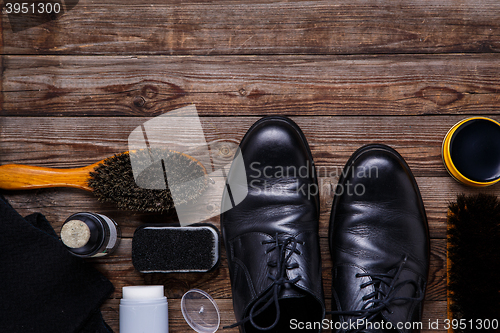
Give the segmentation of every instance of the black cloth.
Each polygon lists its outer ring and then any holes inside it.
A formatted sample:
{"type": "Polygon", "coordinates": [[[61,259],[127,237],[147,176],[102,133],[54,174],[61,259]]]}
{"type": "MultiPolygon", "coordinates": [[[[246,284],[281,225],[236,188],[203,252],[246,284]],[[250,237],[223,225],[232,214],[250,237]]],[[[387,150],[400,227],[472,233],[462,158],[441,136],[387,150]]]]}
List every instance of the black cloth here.
{"type": "Polygon", "coordinates": [[[17,333],[35,332],[40,333],[108,333],[113,332],[102,318],[99,307],[114,289],[110,281],[82,259],[74,256],[66,249],[49,223],[42,214],[35,213],[24,218],[17,213],[2,195],[0,195],[0,284],[0,332],[17,333]]]}

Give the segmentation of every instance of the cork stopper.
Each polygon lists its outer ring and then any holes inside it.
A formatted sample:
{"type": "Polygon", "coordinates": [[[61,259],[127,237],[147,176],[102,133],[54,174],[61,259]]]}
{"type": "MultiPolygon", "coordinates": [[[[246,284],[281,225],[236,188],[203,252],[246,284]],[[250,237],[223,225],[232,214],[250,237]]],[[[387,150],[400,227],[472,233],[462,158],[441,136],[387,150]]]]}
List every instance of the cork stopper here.
{"type": "Polygon", "coordinates": [[[90,229],[87,224],[82,221],[78,220],[70,220],[64,224],[61,230],[61,239],[64,244],[68,247],[73,248],[80,248],[86,245],[90,239],[91,234],[90,229]]]}

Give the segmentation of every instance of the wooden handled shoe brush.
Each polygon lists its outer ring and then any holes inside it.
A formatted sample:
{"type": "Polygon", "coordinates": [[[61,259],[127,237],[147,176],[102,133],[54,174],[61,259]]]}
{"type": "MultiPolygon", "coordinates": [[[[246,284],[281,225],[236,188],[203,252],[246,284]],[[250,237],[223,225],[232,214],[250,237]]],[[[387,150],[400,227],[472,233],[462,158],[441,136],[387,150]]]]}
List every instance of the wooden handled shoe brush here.
{"type": "Polygon", "coordinates": [[[122,153],[85,167],[69,169],[50,168],[15,164],[0,165],[0,188],[7,190],[16,190],[58,187],[68,187],[77,188],[93,192],[101,202],[112,202],[122,209],[146,212],[164,212],[174,207],[171,190],[175,186],[182,186],[181,191],[176,191],[175,204],[182,204],[194,199],[201,195],[207,186],[207,172],[204,166],[196,159],[188,155],[174,151],[144,149],[122,153]],[[163,189],[147,189],[138,186],[134,177],[131,164],[131,154],[135,154],[134,161],[143,161],[146,171],[149,167],[151,172],[142,172],[138,178],[150,177],[146,181],[164,183],[163,189]],[[173,176],[168,178],[176,181],[166,184],[166,173],[173,176]],[[153,163],[154,160],[161,163],[153,163]]]}

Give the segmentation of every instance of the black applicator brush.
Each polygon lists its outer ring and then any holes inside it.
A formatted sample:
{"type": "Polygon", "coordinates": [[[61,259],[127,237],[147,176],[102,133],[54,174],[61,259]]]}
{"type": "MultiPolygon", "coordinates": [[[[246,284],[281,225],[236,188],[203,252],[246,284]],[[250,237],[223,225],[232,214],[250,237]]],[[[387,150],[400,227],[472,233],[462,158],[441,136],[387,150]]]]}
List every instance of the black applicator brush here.
{"type": "Polygon", "coordinates": [[[497,320],[500,312],[500,202],[496,196],[481,194],[471,196],[459,195],[456,203],[449,204],[448,217],[448,306],[448,319],[461,319],[467,323],[467,330],[455,329],[455,332],[476,332],[479,324],[485,325],[487,319],[490,326],[493,320],[497,320]]]}
{"type": "MultiPolygon", "coordinates": [[[[132,170],[130,155],[135,154],[135,160],[141,161],[154,167],[159,164],[150,162],[161,154],[162,164],[179,186],[183,186],[181,191],[177,191],[175,204],[183,204],[198,197],[205,189],[207,185],[206,169],[200,162],[188,155],[174,151],[144,149],[122,153],[82,168],[66,169],[49,168],[14,164],[0,165],[0,189],[13,190],[58,187],[72,187],[94,192],[100,202],[114,202],[118,208],[146,212],[163,212],[173,208],[174,204],[169,187],[176,186],[175,182],[170,183],[160,190],[142,188],[137,185],[132,170]]],[[[143,172],[140,176],[149,177],[159,174],[156,172],[143,172]]],[[[165,184],[165,177],[152,177],[157,178],[165,184]]],[[[152,179],[142,179],[150,183],[158,180],[152,179]]]]}

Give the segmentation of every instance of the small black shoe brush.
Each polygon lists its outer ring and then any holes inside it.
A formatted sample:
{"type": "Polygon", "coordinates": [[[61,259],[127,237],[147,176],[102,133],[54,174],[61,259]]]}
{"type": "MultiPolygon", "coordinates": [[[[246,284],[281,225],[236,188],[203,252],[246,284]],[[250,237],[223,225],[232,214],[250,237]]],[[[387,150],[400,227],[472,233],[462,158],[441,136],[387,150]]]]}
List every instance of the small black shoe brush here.
{"type": "MultiPolygon", "coordinates": [[[[459,195],[456,203],[449,204],[448,217],[448,235],[447,239],[448,257],[448,316],[450,320],[457,319],[459,323],[467,322],[465,330],[458,327],[453,332],[476,332],[479,325],[491,325],[495,319],[498,325],[500,310],[500,201],[496,196],[483,194],[469,196],[459,195]]],[[[498,327],[494,331],[498,331],[498,327]]]]}
{"type": "Polygon", "coordinates": [[[220,239],[219,232],[216,227],[210,224],[199,224],[183,227],[175,227],[158,224],[144,225],[136,229],[132,242],[132,261],[135,269],[142,273],[184,273],[195,272],[199,273],[212,271],[218,267],[220,259],[220,239]]]}

